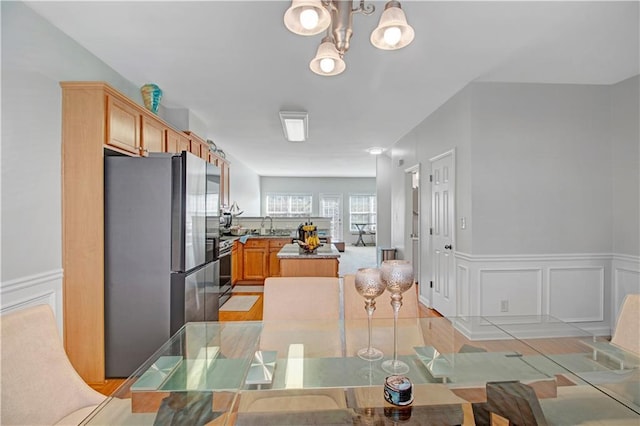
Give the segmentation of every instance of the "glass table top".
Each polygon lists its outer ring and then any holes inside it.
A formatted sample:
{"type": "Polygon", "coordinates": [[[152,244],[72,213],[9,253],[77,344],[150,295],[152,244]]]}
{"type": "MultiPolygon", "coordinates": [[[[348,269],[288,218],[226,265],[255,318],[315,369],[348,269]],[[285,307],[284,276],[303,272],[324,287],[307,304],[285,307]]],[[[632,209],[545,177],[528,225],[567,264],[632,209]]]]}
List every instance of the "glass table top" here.
{"type": "MultiPolygon", "coordinates": [[[[368,344],[367,320],[321,321],[224,322],[188,323],[143,364],[124,384],[87,418],[84,424],[178,424],[188,420],[190,424],[369,424],[394,424],[394,416],[407,416],[407,412],[389,404],[383,399],[385,378],[390,375],[381,369],[382,361],[393,357],[393,320],[377,319],[374,315],[371,343],[385,354],[383,360],[365,361],[355,354],[368,344]]],[[[420,424],[440,418],[462,424],[474,424],[471,404],[486,401],[486,383],[522,382],[533,390],[545,416],[555,424],[577,424],[598,419],[640,424],[640,383],[637,358],[574,326],[547,316],[528,317],[423,318],[398,320],[397,356],[411,367],[405,375],[412,382],[414,399],[409,417],[420,424]]]]}

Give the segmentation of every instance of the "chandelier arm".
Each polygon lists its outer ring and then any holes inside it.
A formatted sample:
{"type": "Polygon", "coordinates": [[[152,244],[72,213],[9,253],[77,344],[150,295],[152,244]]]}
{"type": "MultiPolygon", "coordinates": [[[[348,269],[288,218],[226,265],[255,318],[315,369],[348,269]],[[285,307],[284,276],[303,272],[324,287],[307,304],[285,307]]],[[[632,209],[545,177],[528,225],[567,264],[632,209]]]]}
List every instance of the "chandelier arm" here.
{"type": "Polygon", "coordinates": [[[367,16],[372,14],[375,10],[375,5],[371,4],[366,4],[365,6],[365,0],[360,0],[359,6],[356,8],[352,9],[353,14],[354,13],[360,13],[367,16]]]}

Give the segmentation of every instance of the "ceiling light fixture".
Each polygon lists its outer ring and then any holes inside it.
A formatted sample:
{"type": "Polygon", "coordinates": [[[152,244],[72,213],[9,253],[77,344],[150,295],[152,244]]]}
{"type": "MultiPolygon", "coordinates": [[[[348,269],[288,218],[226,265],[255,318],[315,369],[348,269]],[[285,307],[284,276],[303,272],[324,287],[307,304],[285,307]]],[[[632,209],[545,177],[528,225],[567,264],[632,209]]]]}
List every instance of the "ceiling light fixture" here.
{"type": "Polygon", "coordinates": [[[372,147],[367,149],[367,151],[372,155],[379,155],[383,153],[384,151],[384,149],[380,147],[372,147]]]}
{"type": "Polygon", "coordinates": [[[308,112],[300,112],[280,111],[280,117],[285,138],[291,142],[304,142],[308,137],[308,112]]]}
{"type": "MultiPolygon", "coordinates": [[[[365,5],[365,0],[360,0],[358,7],[354,8],[352,0],[344,1],[340,0],[292,0],[291,6],[286,11],[284,17],[285,26],[293,33],[306,36],[318,34],[326,30],[327,34],[322,40],[315,56],[310,63],[311,70],[319,75],[330,76],[342,73],[346,67],[344,60],[344,55],[349,48],[350,39],[352,35],[352,17],[354,13],[361,13],[365,15],[371,15],[375,10],[375,6],[371,4],[365,5]]],[[[407,46],[414,38],[414,30],[408,23],[399,1],[393,0],[386,3],[378,25],[371,35],[370,40],[375,47],[385,50],[395,50],[407,46]]]]}

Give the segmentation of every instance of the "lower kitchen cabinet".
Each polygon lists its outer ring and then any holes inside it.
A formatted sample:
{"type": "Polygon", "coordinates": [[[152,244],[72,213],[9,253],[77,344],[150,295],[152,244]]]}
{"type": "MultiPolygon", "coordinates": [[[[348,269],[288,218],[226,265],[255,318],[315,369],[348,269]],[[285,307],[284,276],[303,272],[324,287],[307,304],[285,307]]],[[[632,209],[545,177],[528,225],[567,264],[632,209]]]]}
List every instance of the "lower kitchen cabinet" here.
{"type": "Polygon", "coordinates": [[[244,281],[257,281],[262,282],[268,275],[268,255],[269,243],[267,239],[250,238],[245,242],[243,249],[243,277],[244,281]]]}
{"type": "Polygon", "coordinates": [[[239,247],[238,251],[233,255],[233,259],[237,259],[237,276],[240,277],[236,282],[244,284],[262,284],[266,278],[274,276],[280,276],[280,262],[277,255],[283,246],[291,242],[291,238],[249,238],[244,245],[242,243],[236,242],[239,247]]]}
{"type": "Polygon", "coordinates": [[[280,270],[280,259],[278,259],[277,255],[283,246],[289,243],[291,239],[273,239],[269,240],[269,277],[278,277],[281,275],[280,270]]]}

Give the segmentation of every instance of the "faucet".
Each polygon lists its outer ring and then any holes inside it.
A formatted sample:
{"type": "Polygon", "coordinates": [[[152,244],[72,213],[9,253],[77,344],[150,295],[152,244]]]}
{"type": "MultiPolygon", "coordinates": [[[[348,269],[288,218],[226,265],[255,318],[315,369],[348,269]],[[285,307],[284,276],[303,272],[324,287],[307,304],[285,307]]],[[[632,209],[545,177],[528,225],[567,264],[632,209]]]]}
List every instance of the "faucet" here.
{"type": "Polygon", "coordinates": [[[268,216],[263,217],[260,226],[262,230],[264,228],[265,220],[269,219],[270,223],[269,233],[274,233],[273,226],[273,220],[270,216],[266,215],[268,216]]]}

